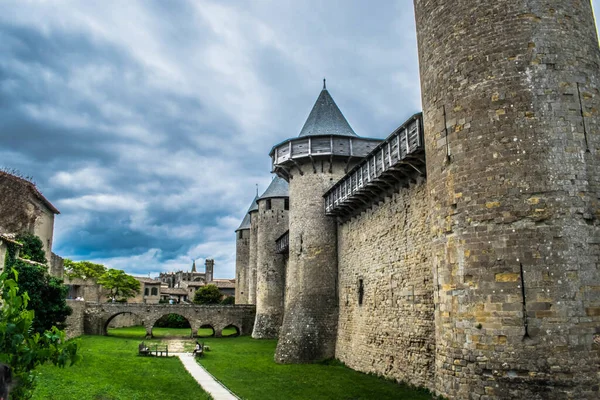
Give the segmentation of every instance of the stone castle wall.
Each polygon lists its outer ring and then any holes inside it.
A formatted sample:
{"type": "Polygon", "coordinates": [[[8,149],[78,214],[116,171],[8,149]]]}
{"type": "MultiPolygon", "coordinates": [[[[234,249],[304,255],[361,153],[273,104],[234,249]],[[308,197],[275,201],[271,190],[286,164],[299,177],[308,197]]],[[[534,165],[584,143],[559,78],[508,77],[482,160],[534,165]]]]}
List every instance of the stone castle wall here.
{"type": "Polygon", "coordinates": [[[256,301],[256,318],[252,338],[277,338],[282,323],[284,306],[285,268],[285,262],[284,255],[276,253],[276,240],[288,230],[288,215],[289,211],[285,210],[285,203],[286,199],[282,198],[258,199],[259,210],[257,214],[258,231],[257,242],[257,278],[256,301]],[[267,209],[267,202],[271,203],[271,208],[267,209]]]}
{"type": "Polygon", "coordinates": [[[407,382],[414,385],[432,388],[434,368],[435,340],[433,286],[428,244],[429,230],[429,207],[425,180],[420,180],[417,184],[392,195],[379,205],[338,226],[339,294],[339,315],[336,357],[353,369],[407,382]],[[363,288],[362,305],[359,304],[361,279],[363,288]]]}
{"type": "Polygon", "coordinates": [[[304,170],[303,174],[294,172],[289,182],[289,197],[290,201],[289,222],[290,227],[289,248],[289,257],[286,276],[285,303],[285,313],[275,356],[276,362],[287,363],[307,362],[334,357],[337,328],[338,311],[337,284],[338,277],[337,266],[337,227],[335,218],[325,216],[323,194],[338,180],[345,174],[345,162],[334,160],[331,166],[325,161],[316,162],[318,166],[314,171],[310,164],[300,165],[304,170]]]}
{"type": "Polygon", "coordinates": [[[250,229],[242,229],[236,233],[236,268],[237,274],[236,279],[235,298],[236,304],[248,304],[248,265],[249,255],[250,233],[250,229]]]}
{"type": "Polygon", "coordinates": [[[83,301],[67,300],[67,304],[71,307],[73,311],[71,315],[67,317],[65,322],[66,326],[65,331],[67,339],[70,339],[84,334],[84,315],[86,307],[86,303],[83,301]]]}
{"type": "Polygon", "coordinates": [[[436,384],[437,392],[451,398],[528,398],[533,399],[598,398],[598,371],[600,348],[593,340],[600,327],[599,177],[600,135],[600,56],[590,1],[574,0],[519,1],[415,0],[415,8],[421,75],[428,182],[432,215],[431,247],[436,295],[436,384]]]}
{"type": "Polygon", "coordinates": [[[258,226],[258,218],[257,211],[253,211],[250,213],[251,225],[249,243],[249,250],[247,274],[248,284],[248,304],[256,304],[256,294],[257,272],[256,268],[257,254],[258,249],[257,248],[258,226]]]}

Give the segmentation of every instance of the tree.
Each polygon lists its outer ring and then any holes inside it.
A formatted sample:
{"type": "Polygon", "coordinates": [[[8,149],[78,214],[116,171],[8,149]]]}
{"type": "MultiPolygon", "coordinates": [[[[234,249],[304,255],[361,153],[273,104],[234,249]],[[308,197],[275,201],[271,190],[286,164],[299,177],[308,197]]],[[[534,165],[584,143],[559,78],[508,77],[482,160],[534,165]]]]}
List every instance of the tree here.
{"type": "Polygon", "coordinates": [[[35,332],[41,333],[55,326],[60,329],[64,329],[66,318],[72,313],[72,309],[66,304],[66,297],[68,293],[68,288],[63,283],[62,279],[50,276],[46,266],[36,264],[32,264],[22,260],[16,260],[12,267],[13,272],[9,273],[9,278],[16,278],[17,275],[21,277],[20,282],[20,291],[27,294],[29,299],[27,309],[34,311],[35,315],[32,326],[35,332]]]}
{"type": "Polygon", "coordinates": [[[76,262],[69,259],[64,259],[64,263],[65,271],[66,275],[71,279],[76,278],[86,279],[91,278],[96,279],[103,275],[106,271],[105,265],[93,263],[89,261],[80,261],[76,262]]]}
{"type": "Polygon", "coordinates": [[[218,304],[222,296],[217,286],[213,284],[209,284],[201,287],[196,291],[194,297],[193,302],[196,304],[218,304]]]}
{"type": "Polygon", "coordinates": [[[14,238],[23,245],[20,251],[20,258],[27,259],[44,264],[48,263],[45,257],[45,252],[43,248],[43,244],[40,238],[30,233],[21,233],[14,238]]]}
{"type": "Polygon", "coordinates": [[[31,397],[35,382],[32,371],[38,365],[48,362],[63,368],[68,362],[71,366],[81,357],[77,354],[78,342],[74,341],[66,341],[64,332],[54,326],[41,334],[32,329],[34,321],[34,311],[28,309],[29,295],[18,288],[18,272],[13,270],[0,274],[0,362],[5,363],[11,367],[13,374],[16,379],[16,386],[11,393],[13,399],[27,399],[31,397]]]}
{"type": "Polygon", "coordinates": [[[23,246],[20,250],[20,257],[26,260],[15,258],[16,250],[15,246],[10,246],[5,266],[8,274],[8,279],[16,280],[17,275],[21,276],[20,291],[28,295],[27,309],[35,312],[32,327],[35,332],[41,333],[55,326],[60,329],[64,328],[65,319],[72,313],[72,309],[67,305],[66,300],[68,289],[63,283],[62,279],[50,276],[47,267],[38,263],[45,260],[42,242],[38,237],[30,234],[22,234],[16,237],[23,246]]]}
{"type": "Polygon", "coordinates": [[[98,278],[97,282],[106,289],[109,290],[110,297],[114,298],[119,297],[125,298],[134,297],[140,290],[140,282],[133,277],[121,270],[109,269],[98,278]]]}

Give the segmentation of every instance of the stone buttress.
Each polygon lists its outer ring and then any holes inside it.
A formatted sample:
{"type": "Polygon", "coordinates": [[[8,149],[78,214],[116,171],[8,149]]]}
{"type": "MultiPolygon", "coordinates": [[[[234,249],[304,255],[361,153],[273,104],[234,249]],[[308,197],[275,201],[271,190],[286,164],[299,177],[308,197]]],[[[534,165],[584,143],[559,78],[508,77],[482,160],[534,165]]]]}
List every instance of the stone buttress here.
{"type": "Polygon", "coordinates": [[[276,252],[276,240],[288,230],[288,213],[289,208],[288,183],[280,177],[275,177],[267,189],[257,201],[259,209],[257,215],[258,230],[257,243],[257,256],[256,317],[252,337],[258,339],[277,338],[283,320],[284,304],[285,272],[285,256],[276,252]]]}
{"type": "Polygon", "coordinates": [[[432,213],[432,267],[434,275],[436,311],[436,392],[450,398],[473,399],[527,398],[532,399],[599,399],[600,327],[600,295],[599,164],[600,56],[590,1],[570,0],[415,0],[427,164],[428,188],[432,213]]]}
{"type": "Polygon", "coordinates": [[[334,218],[325,216],[323,194],[353,166],[355,161],[365,156],[380,140],[360,138],[354,132],[324,86],[299,136],[285,141],[273,147],[270,153],[273,164],[273,171],[289,182],[290,209],[289,214],[289,258],[286,276],[285,311],[275,357],[276,361],[282,363],[296,363],[309,362],[334,356],[338,319],[336,222],[334,218]]]}

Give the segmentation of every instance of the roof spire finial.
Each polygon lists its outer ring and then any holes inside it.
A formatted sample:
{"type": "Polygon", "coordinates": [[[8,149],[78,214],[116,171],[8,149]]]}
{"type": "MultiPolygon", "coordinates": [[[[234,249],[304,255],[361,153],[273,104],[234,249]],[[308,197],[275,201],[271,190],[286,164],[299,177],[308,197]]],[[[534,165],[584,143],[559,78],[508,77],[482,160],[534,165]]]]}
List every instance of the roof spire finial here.
{"type": "Polygon", "coordinates": [[[254,184],[256,185],[256,196],[258,196],[258,183],[254,184]]]}
{"type": "Polygon", "coordinates": [[[323,78],[323,90],[326,90],[326,80],[327,79],[323,78]]]}

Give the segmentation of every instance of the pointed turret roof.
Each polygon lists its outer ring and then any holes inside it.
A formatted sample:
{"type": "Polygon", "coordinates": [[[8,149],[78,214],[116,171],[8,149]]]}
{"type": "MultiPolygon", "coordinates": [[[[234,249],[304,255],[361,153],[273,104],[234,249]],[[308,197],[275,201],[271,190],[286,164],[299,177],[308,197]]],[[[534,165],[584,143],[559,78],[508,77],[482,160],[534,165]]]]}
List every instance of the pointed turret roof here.
{"type": "Polygon", "coordinates": [[[247,213],[244,218],[241,224],[236,231],[236,232],[240,230],[249,229],[251,228],[251,224],[250,215],[247,213]]]}
{"type": "Polygon", "coordinates": [[[195,260],[193,260],[192,270],[191,271],[192,273],[197,272],[196,267],[195,260]]]}
{"type": "Polygon", "coordinates": [[[254,199],[249,209],[248,208],[248,213],[255,211],[258,211],[258,206],[257,201],[259,198],[258,194],[257,194],[254,199]]]}
{"type": "Polygon", "coordinates": [[[236,231],[236,232],[243,229],[250,229],[251,225],[250,217],[249,213],[253,211],[258,211],[258,206],[257,201],[259,197],[256,195],[251,204],[241,224],[236,231]]]}
{"type": "Polygon", "coordinates": [[[285,198],[289,197],[288,182],[278,176],[275,176],[271,183],[264,193],[260,197],[259,199],[274,198],[285,198]]]}
{"type": "Polygon", "coordinates": [[[354,136],[358,136],[353,130],[327,90],[324,83],[323,89],[320,94],[309,115],[298,137],[306,136],[325,135],[354,136]]]}

